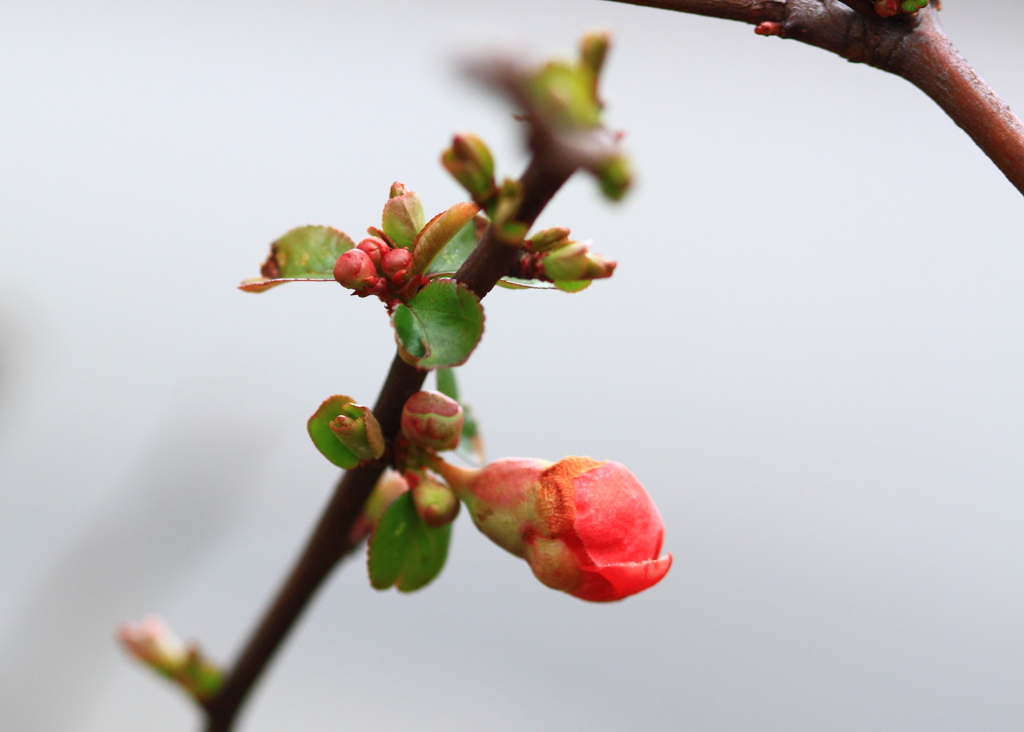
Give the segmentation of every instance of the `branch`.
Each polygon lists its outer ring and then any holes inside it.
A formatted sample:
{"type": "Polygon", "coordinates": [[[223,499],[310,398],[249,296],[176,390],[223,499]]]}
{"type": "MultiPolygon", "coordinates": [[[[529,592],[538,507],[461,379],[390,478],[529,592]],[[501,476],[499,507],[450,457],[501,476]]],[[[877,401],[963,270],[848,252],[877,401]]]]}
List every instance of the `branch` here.
{"type": "MultiPolygon", "coordinates": [[[[360,515],[363,505],[386,466],[386,458],[348,470],[342,477],[298,560],[272,604],[242,650],[218,694],[206,702],[207,732],[227,732],[232,729],[239,710],[276,651],[332,569],[358,545],[350,540],[351,528],[360,515]]],[[[529,227],[558,190],[575,171],[575,166],[564,165],[564,156],[554,155],[553,150],[535,146],[531,162],[521,179],[523,199],[515,219],[529,227]]],[[[392,445],[399,432],[402,407],[409,396],[421,389],[427,373],[407,364],[396,355],[373,410],[387,442],[392,445]]],[[[480,298],[484,297],[506,273],[519,251],[498,241],[489,226],[480,242],[455,276],[480,298]]]]}
{"type": "Polygon", "coordinates": [[[1020,192],[1024,194],[1024,124],[971,67],[955,48],[940,27],[934,3],[913,17],[906,16],[884,19],[875,14],[866,0],[681,0],[613,0],[619,2],[745,22],[756,25],[758,34],[793,39],[830,51],[852,62],[865,63],[908,80],[935,101],[972,139],[1020,192]]]}

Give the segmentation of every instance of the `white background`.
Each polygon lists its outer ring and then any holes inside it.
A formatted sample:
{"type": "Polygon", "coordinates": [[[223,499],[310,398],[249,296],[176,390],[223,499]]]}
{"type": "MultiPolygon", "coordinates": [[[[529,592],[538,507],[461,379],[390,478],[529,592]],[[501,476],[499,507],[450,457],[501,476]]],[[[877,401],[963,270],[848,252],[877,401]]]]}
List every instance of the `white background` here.
{"type": "MultiPolygon", "coordinates": [[[[331,224],[357,237],[379,214],[394,179],[418,191],[431,215],[462,197],[436,161],[453,130],[471,129],[492,143],[502,174],[517,175],[525,160],[507,109],[459,75],[463,54],[517,47],[535,58],[571,52],[584,29],[607,26],[617,37],[605,83],[609,124],[625,130],[639,180],[627,203],[606,205],[589,179],[575,179],[544,215],[620,263],[614,278],[577,295],[498,291],[486,300],[487,333],[461,379],[495,457],[585,455],[627,463],[660,505],[675,566],[660,586],[617,605],[591,605],[541,587],[525,565],[482,539],[464,516],[456,526],[449,565],[431,588],[411,596],[370,590],[360,556],[330,580],[247,708],[243,730],[470,730],[905,731],[1020,730],[1024,722],[1024,389],[1024,201],[936,105],[900,79],[734,23],[600,2],[145,2],[3,3],[0,13],[0,729],[22,732],[195,730],[199,719],[178,691],[122,657],[111,638],[118,622],[157,612],[220,659],[230,659],[296,553],[337,475],[305,437],[304,421],[326,395],[342,392],[372,403],[392,355],[393,340],[382,308],[325,283],[243,295],[234,284],[256,274],[270,241],[297,224],[331,224]]],[[[1011,105],[1024,106],[1024,9],[1014,2],[947,0],[942,20],[959,47],[1011,105]]]]}

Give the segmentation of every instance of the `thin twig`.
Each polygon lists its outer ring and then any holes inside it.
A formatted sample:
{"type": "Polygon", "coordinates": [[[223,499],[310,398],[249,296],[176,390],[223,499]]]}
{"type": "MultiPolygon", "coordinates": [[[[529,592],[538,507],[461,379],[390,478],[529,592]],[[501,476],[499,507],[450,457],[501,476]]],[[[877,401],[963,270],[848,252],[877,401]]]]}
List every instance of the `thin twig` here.
{"type": "MultiPolygon", "coordinates": [[[[230,732],[242,705],[279,647],[323,582],[340,560],[357,546],[350,539],[351,528],[361,513],[362,507],[387,464],[383,459],[347,471],[341,479],[298,560],[269,608],[245,645],[228,675],[220,692],[206,703],[207,732],[230,732]]],[[[531,226],[545,206],[576,169],[562,164],[552,165],[550,151],[535,148],[531,162],[521,179],[523,199],[515,220],[531,226]]],[[[499,242],[489,226],[478,245],[454,277],[482,299],[508,271],[519,250],[499,242]]],[[[373,411],[389,444],[398,436],[402,408],[407,398],[421,388],[427,373],[407,364],[396,355],[373,411]]]]}
{"type": "Polygon", "coordinates": [[[963,129],[1020,192],[1024,194],[1024,124],[958,53],[940,26],[934,4],[913,15],[885,19],[870,11],[866,0],[686,0],[613,0],[619,2],[745,22],[758,26],[758,33],[796,40],[827,50],[853,62],[864,63],[905,78],[926,93],[963,129]]]}

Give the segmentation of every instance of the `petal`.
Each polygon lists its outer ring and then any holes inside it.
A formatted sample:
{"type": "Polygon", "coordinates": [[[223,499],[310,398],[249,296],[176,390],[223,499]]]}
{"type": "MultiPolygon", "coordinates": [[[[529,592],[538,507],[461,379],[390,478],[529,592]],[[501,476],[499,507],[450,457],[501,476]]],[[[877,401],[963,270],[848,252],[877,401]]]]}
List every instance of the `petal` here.
{"type": "Polygon", "coordinates": [[[574,528],[594,564],[609,565],[654,560],[660,553],[664,532],[664,524],[654,503],[643,487],[626,467],[617,462],[606,462],[574,478],[576,518],[574,528]]]}
{"type": "Polygon", "coordinates": [[[672,554],[667,554],[656,560],[615,564],[596,567],[581,567],[584,574],[583,584],[569,594],[585,600],[599,602],[615,601],[643,591],[658,583],[668,572],[672,563],[672,554]]]}

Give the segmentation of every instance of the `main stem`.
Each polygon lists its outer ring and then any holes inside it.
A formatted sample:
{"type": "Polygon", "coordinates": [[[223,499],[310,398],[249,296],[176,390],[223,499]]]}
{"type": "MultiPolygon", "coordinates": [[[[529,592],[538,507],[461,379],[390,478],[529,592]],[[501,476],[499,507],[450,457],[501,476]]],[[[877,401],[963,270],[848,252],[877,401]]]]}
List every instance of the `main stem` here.
{"type": "MultiPolygon", "coordinates": [[[[385,458],[352,469],[344,473],[299,557],[266,613],[249,638],[227,676],[219,693],[206,702],[206,732],[229,732],[233,727],[239,711],[270,661],[324,581],[335,567],[358,544],[351,542],[350,533],[366,500],[387,464],[385,458]]],[[[561,157],[545,149],[537,149],[521,180],[523,199],[516,220],[530,227],[554,195],[573,173],[575,169],[553,162],[561,157]]],[[[482,299],[509,270],[519,250],[501,243],[489,226],[478,245],[454,277],[482,299]]],[[[399,432],[402,407],[409,396],[421,389],[427,373],[407,364],[396,355],[373,410],[387,441],[392,444],[399,432]]]]}
{"type": "Polygon", "coordinates": [[[1020,192],[1024,195],[1024,124],[977,73],[956,49],[940,27],[935,4],[920,11],[916,17],[880,18],[867,0],[613,0],[625,3],[757,24],[759,33],[795,40],[827,50],[853,62],[864,63],[905,78],[929,96],[962,128],[1020,192]]]}

